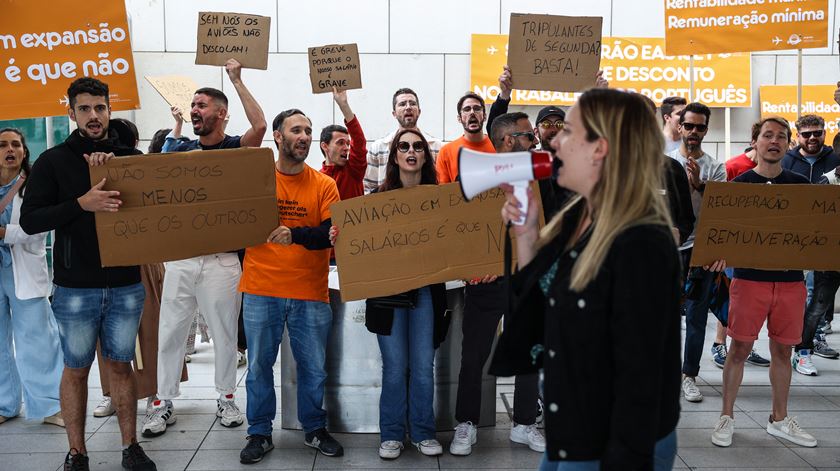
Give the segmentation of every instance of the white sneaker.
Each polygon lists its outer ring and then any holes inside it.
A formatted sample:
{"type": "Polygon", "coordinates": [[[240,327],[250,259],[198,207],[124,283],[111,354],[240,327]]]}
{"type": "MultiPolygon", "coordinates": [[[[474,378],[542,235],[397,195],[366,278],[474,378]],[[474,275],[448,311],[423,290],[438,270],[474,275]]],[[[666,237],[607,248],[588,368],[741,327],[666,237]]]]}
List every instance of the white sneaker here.
{"type": "Polygon", "coordinates": [[[142,435],[145,437],[155,437],[161,435],[166,431],[167,425],[173,425],[177,420],[174,412],[174,408],[170,400],[156,400],[151,412],[147,417],[142,429],[142,435]]]}
{"type": "Polygon", "coordinates": [[[711,439],[712,443],[721,447],[727,447],[731,445],[734,432],[734,419],[727,415],[722,415],[712,434],[711,439]]]}
{"type": "Polygon", "coordinates": [[[691,402],[700,402],[703,400],[703,396],[696,385],[696,379],[691,377],[687,376],[683,378],[682,385],[682,389],[684,396],[685,400],[691,402]]]}
{"type": "Polygon", "coordinates": [[[403,447],[403,443],[398,441],[393,440],[389,440],[381,443],[379,449],[379,457],[383,459],[392,460],[398,458],[401,454],[403,447]]]}
{"type": "Polygon", "coordinates": [[[545,439],[541,432],[537,428],[536,424],[528,425],[522,425],[513,423],[510,434],[510,440],[516,443],[527,445],[532,450],[541,453],[545,451],[545,439]]]}
{"type": "Polygon", "coordinates": [[[443,451],[442,447],[438,440],[434,439],[427,439],[429,440],[424,440],[418,443],[412,443],[423,455],[428,456],[437,456],[442,455],[443,451]]]}
{"type": "Polygon", "coordinates": [[[221,419],[220,424],[226,427],[236,427],[244,423],[244,418],[242,413],[236,404],[235,405],[233,394],[217,399],[217,405],[218,407],[216,415],[221,419]]]}
{"type": "Polygon", "coordinates": [[[812,362],[811,350],[805,349],[796,351],[792,358],[792,363],[795,371],[801,374],[809,376],[818,376],[818,371],[812,362]]]}
{"type": "Polygon", "coordinates": [[[466,456],[470,454],[472,450],[472,446],[477,442],[477,431],[475,425],[468,421],[457,424],[455,429],[455,433],[452,441],[450,445],[450,454],[458,456],[466,456]]]}
{"type": "Polygon", "coordinates": [[[115,409],[112,402],[111,397],[105,396],[99,404],[95,408],[93,412],[93,417],[105,417],[113,415],[115,413],[115,409]]]}
{"type": "Polygon", "coordinates": [[[784,439],[801,446],[808,447],[817,447],[817,441],[814,437],[801,429],[797,422],[795,417],[785,417],[782,421],[772,422],[772,415],[766,429],[768,433],[776,437],[784,439]]]}

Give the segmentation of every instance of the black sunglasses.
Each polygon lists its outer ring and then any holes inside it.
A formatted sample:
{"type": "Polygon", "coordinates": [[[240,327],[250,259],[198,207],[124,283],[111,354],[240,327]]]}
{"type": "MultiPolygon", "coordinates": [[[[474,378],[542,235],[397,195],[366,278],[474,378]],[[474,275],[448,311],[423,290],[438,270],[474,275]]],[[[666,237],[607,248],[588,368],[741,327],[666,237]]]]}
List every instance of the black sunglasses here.
{"type": "Polygon", "coordinates": [[[699,132],[705,132],[708,128],[709,127],[705,124],[697,124],[685,122],[681,124],[681,126],[688,131],[691,131],[695,129],[699,132]]]}
{"type": "Polygon", "coordinates": [[[534,133],[530,131],[525,131],[527,132],[515,132],[510,134],[510,136],[516,138],[514,137],[524,136],[530,141],[534,141],[536,137],[534,133]]]}
{"type": "Polygon", "coordinates": [[[416,141],[412,143],[405,141],[400,141],[397,146],[398,151],[405,153],[409,151],[412,147],[415,152],[420,152],[424,151],[424,146],[422,141],[416,141]]]}
{"type": "Polygon", "coordinates": [[[808,139],[812,137],[812,136],[818,138],[822,136],[824,132],[824,130],[817,130],[813,131],[804,131],[799,133],[799,135],[806,139],[808,139]]]}

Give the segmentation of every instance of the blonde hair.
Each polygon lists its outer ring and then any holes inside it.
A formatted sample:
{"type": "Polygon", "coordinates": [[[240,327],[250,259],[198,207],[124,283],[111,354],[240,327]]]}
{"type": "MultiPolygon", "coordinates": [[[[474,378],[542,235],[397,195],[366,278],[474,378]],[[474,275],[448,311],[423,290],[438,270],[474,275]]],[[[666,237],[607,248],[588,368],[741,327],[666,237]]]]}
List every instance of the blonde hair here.
{"type": "MultiPolygon", "coordinates": [[[[635,94],[611,89],[591,89],[580,97],[577,103],[589,143],[603,137],[608,142],[608,152],[603,162],[600,178],[591,191],[589,204],[593,214],[585,206],[579,218],[568,222],[580,227],[588,216],[592,219],[590,240],[575,262],[572,270],[570,288],[577,292],[582,291],[596,276],[617,236],[630,227],[643,224],[672,225],[666,203],[660,192],[663,185],[664,138],[655,116],[643,99],[635,94]]],[[[574,196],[564,207],[543,229],[537,242],[537,248],[547,245],[560,233],[565,215],[579,204],[586,204],[581,196],[574,196]]],[[[565,248],[570,249],[574,242],[572,237],[565,248]]]]}

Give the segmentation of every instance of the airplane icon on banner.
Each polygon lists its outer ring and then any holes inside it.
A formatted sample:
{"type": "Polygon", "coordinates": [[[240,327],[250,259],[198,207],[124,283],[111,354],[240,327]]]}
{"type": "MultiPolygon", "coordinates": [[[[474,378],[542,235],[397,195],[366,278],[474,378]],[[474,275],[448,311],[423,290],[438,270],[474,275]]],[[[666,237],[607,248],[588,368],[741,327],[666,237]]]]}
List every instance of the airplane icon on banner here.
{"type": "Polygon", "coordinates": [[[69,103],[68,97],[65,94],[62,99],[61,97],[58,101],[58,103],[64,105],[68,105],[69,103]]]}
{"type": "Polygon", "coordinates": [[[487,54],[494,55],[499,50],[492,45],[489,47],[488,47],[486,51],[489,53],[487,54]]]}
{"type": "Polygon", "coordinates": [[[781,39],[777,36],[772,39],[773,44],[777,46],[782,42],[782,39],[781,39]]]}

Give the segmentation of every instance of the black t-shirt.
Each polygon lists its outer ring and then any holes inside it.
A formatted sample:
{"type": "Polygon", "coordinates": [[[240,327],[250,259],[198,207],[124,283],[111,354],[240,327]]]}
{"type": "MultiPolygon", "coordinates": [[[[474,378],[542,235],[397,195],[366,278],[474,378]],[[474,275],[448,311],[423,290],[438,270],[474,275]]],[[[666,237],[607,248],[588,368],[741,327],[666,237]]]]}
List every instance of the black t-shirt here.
{"type": "Polygon", "coordinates": [[[198,139],[178,143],[170,150],[173,152],[177,152],[190,151],[199,149],[204,150],[215,150],[220,149],[241,148],[241,136],[231,136],[225,135],[223,140],[217,144],[206,146],[201,145],[198,139]]]}
{"type": "MultiPolygon", "coordinates": [[[[779,282],[795,282],[804,280],[803,273],[801,270],[784,270],[776,271],[735,268],[733,278],[754,281],[779,282]]],[[[809,179],[795,172],[783,169],[782,173],[772,178],[768,178],[759,174],[753,169],[745,172],[732,180],[733,182],[748,183],[771,184],[810,184],[809,179]]]]}

